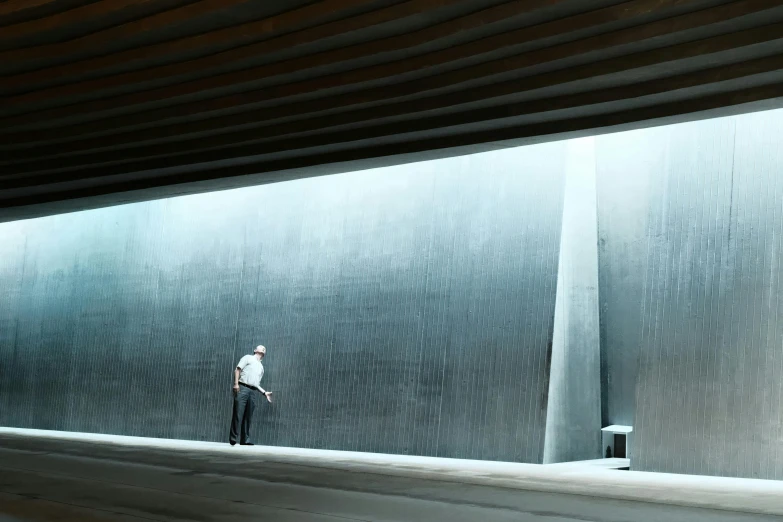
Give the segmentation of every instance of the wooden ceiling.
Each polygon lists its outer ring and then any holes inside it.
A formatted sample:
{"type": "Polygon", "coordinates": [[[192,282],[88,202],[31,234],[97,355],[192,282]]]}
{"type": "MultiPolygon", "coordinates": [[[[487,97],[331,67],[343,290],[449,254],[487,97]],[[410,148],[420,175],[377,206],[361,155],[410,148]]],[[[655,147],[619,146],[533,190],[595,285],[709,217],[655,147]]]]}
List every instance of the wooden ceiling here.
{"type": "Polygon", "coordinates": [[[463,153],[583,134],[778,106],[783,93],[783,0],[323,0],[5,0],[0,8],[0,219],[13,219],[178,194],[275,181],[463,153]]]}

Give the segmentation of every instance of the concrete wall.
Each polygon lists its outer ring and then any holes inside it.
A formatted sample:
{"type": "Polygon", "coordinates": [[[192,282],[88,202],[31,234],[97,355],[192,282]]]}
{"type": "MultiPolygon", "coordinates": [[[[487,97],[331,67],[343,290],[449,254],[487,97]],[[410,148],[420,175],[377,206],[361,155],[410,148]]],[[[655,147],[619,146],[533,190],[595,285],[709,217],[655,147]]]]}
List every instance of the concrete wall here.
{"type": "Polygon", "coordinates": [[[568,141],[567,145],[566,178],[554,326],[552,358],[544,456],[544,463],[551,463],[601,458],[601,365],[599,331],[599,323],[595,147],[593,137],[568,141]]]}
{"type": "Polygon", "coordinates": [[[653,133],[666,133],[671,127],[646,131],[628,132],[596,137],[596,162],[598,237],[598,258],[602,371],[602,413],[603,425],[633,425],[640,336],[642,324],[641,306],[644,281],[643,275],[647,264],[647,221],[649,212],[650,184],[658,182],[666,156],[660,146],[645,147],[640,137],[653,133]]]}
{"type": "Polygon", "coordinates": [[[265,385],[277,392],[278,403],[263,410],[255,422],[261,444],[533,462],[594,458],[600,424],[633,424],[632,468],[640,470],[783,479],[783,325],[778,321],[783,227],[780,137],[783,133],[783,111],[774,111],[344,175],[113,208],[0,225],[0,421],[1,425],[192,439],[225,440],[230,410],[230,375],[235,361],[260,341],[269,347],[265,385]]]}
{"type": "MultiPolygon", "coordinates": [[[[783,226],[783,181],[779,180],[783,163],[780,140],[783,135],[783,113],[776,111],[641,131],[598,139],[599,176],[607,172],[637,178],[615,186],[614,205],[626,205],[610,220],[601,222],[602,266],[602,296],[609,375],[610,418],[627,420],[633,358],[638,358],[634,444],[631,467],[637,470],[780,479],[783,475],[783,324],[780,319],[781,265],[783,226]],[[622,192],[632,187],[640,187],[649,186],[643,199],[622,192]]],[[[606,178],[602,195],[607,196],[611,182],[606,178]]],[[[605,207],[600,216],[613,214],[605,207]]],[[[604,205],[610,197],[598,199],[604,205]]]]}
{"type": "Polygon", "coordinates": [[[543,453],[563,190],[564,142],[365,172],[123,206],[0,225],[0,425],[49,429],[221,441],[227,439],[231,405],[231,374],[236,361],[260,342],[268,347],[264,385],[276,392],[277,402],[256,415],[257,442],[263,444],[540,463],[543,453]]]}

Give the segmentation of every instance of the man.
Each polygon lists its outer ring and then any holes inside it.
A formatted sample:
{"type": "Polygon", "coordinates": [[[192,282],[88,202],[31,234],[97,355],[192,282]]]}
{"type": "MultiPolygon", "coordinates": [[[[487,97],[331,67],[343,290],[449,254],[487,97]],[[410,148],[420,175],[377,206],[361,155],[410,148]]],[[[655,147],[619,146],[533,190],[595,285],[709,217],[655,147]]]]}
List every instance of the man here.
{"type": "Polygon", "coordinates": [[[233,389],[234,395],[234,403],[229,442],[233,446],[239,441],[241,445],[252,445],[250,434],[253,413],[257,406],[258,392],[263,393],[268,402],[272,403],[272,394],[259,386],[264,373],[264,368],[261,362],[267,350],[262,344],[254,348],[254,354],[243,356],[235,368],[233,389]]]}

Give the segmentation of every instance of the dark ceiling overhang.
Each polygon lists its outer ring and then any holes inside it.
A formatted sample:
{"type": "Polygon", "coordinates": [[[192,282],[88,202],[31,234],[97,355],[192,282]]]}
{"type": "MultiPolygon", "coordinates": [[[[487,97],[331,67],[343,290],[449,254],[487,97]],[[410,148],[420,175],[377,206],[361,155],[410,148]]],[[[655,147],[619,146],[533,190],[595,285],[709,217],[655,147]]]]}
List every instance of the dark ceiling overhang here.
{"type": "Polygon", "coordinates": [[[288,0],[5,0],[0,7],[0,221],[193,192],[256,184],[459,154],[580,135],[781,106],[783,98],[783,0],[514,0],[326,0],[319,2],[288,0]]]}

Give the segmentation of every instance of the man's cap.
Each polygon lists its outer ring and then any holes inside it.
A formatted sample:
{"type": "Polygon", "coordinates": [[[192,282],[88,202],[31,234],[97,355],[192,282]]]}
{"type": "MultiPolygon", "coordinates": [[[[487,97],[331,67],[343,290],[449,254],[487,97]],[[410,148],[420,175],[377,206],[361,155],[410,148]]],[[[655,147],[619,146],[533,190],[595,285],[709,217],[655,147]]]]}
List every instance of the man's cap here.
{"type": "Polygon", "coordinates": [[[263,353],[265,352],[265,348],[263,345],[259,345],[254,349],[254,353],[263,353]]]}

